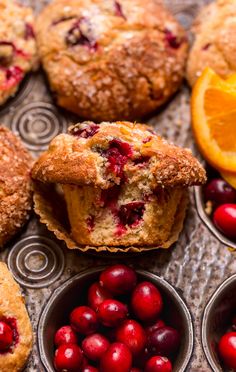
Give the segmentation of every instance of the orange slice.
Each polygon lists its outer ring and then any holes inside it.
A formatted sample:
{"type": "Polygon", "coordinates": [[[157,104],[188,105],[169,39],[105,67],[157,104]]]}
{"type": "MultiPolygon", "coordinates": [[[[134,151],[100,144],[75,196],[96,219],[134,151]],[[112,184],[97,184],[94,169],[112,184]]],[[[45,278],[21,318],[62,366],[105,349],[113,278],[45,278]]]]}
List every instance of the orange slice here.
{"type": "Polygon", "coordinates": [[[201,152],[208,162],[214,167],[227,173],[231,172],[236,174],[236,73],[225,80],[221,78],[210,68],[206,68],[195,84],[192,94],[191,102],[192,124],[193,132],[197,143],[201,152]]]}
{"type": "Polygon", "coordinates": [[[227,181],[232,187],[236,189],[236,173],[233,173],[221,172],[221,175],[225,181],[227,181]]]}

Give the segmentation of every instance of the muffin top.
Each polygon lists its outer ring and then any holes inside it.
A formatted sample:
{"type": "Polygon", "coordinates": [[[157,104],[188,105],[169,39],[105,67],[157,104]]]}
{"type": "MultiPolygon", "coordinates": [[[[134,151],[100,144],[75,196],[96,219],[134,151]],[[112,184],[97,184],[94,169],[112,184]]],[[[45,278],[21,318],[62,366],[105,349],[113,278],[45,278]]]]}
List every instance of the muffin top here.
{"type": "Polygon", "coordinates": [[[4,0],[0,0],[0,105],[4,103],[8,97],[14,93],[25,75],[30,69],[36,65],[36,44],[34,35],[33,24],[34,21],[32,9],[19,5],[14,1],[4,0]]]}
{"type": "Polygon", "coordinates": [[[151,111],[167,100],[172,93],[178,88],[182,79],[187,49],[187,42],[184,30],[167,10],[155,0],[123,0],[119,1],[109,0],[55,0],[43,9],[37,20],[37,37],[40,54],[52,88],[55,92],[59,104],[77,113],[83,117],[92,119],[96,121],[137,118],[151,111]]]}
{"type": "Polygon", "coordinates": [[[48,149],[39,159],[34,166],[32,173],[33,178],[45,182],[84,185],[94,185],[105,189],[122,182],[135,183],[140,183],[152,189],[159,187],[187,186],[204,183],[206,178],[204,170],[196,158],[194,158],[190,150],[180,148],[168,143],[154,132],[149,126],[145,125],[127,122],[118,122],[114,123],[104,122],[98,125],[92,122],[84,122],[68,128],[68,134],[60,134],[52,141],[48,149]]]}
{"type": "Polygon", "coordinates": [[[32,165],[32,159],[29,153],[23,146],[18,138],[8,129],[0,126],[0,166],[1,170],[0,181],[0,247],[4,245],[22,226],[28,217],[32,202],[32,197],[30,175],[30,169],[32,165]]]}
{"type": "Polygon", "coordinates": [[[218,74],[224,77],[236,72],[236,24],[235,20],[236,14],[236,2],[233,0],[219,0],[204,7],[203,7],[194,23],[193,30],[195,36],[195,40],[189,55],[187,70],[187,79],[192,86],[206,67],[210,67],[218,74]]]}

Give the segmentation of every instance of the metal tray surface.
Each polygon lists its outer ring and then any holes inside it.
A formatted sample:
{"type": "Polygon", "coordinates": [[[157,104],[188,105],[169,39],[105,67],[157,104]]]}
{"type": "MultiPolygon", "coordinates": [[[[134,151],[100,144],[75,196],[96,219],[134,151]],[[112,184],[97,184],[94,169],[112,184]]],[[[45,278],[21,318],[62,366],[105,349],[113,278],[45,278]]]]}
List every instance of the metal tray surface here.
{"type": "MultiPolygon", "coordinates": [[[[26,300],[27,306],[34,329],[35,339],[34,347],[25,372],[44,371],[39,355],[36,336],[39,317],[48,299],[55,289],[72,276],[84,269],[101,265],[119,262],[125,257],[125,262],[132,265],[136,268],[144,269],[162,276],[178,289],[179,293],[185,298],[194,319],[195,343],[192,359],[187,371],[196,372],[204,372],[211,371],[202,350],[200,333],[201,321],[203,310],[209,298],[221,282],[236,271],[235,253],[219,242],[201,221],[197,213],[192,192],[189,200],[191,200],[183,232],[177,244],[169,250],[161,250],[141,255],[126,256],[92,255],[70,251],[40,224],[34,213],[21,235],[17,236],[13,242],[0,253],[0,259],[7,262],[15,277],[21,285],[26,300]]],[[[37,157],[41,151],[45,149],[52,138],[59,133],[66,130],[69,124],[76,123],[80,119],[59,109],[55,105],[48,89],[46,80],[42,70],[26,78],[16,96],[7,103],[0,111],[0,122],[18,133],[29,150],[37,157]]],[[[189,147],[198,155],[192,137],[190,125],[189,100],[190,92],[188,86],[183,84],[181,89],[164,108],[147,121],[151,125],[163,136],[179,145],[189,147]]],[[[165,0],[166,4],[184,26],[189,29],[193,19],[201,6],[210,1],[188,0],[183,1],[175,0],[165,0]]],[[[37,0],[21,0],[26,5],[31,5],[36,13],[48,2],[37,0]]]]}

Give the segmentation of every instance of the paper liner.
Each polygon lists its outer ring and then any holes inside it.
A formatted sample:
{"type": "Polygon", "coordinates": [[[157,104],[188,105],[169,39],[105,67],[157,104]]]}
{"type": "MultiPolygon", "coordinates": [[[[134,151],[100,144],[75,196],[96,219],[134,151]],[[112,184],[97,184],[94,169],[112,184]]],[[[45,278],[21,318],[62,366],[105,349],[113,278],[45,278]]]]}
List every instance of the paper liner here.
{"type": "Polygon", "coordinates": [[[70,233],[70,226],[67,211],[66,204],[63,196],[57,193],[54,185],[45,184],[38,182],[34,184],[34,210],[40,217],[40,222],[46,225],[49,231],[52,231],[58,239],[64,241],[69,249],[77,249],[83,252],[91,250],[98,252],[124,253],[129,252],[137,252],[135,253],[146,251],[163,248],[165,249],[169,248],[172,244],[178,240],[179,235],[182,230],[188,202],[188,193],[184,194],[181,199],[176,212],[175,219],[169,239],[161,246],[144,246],[138,247],[132,246],[126,247],[96,246],[79,246],[73,239],[70,233]]]}

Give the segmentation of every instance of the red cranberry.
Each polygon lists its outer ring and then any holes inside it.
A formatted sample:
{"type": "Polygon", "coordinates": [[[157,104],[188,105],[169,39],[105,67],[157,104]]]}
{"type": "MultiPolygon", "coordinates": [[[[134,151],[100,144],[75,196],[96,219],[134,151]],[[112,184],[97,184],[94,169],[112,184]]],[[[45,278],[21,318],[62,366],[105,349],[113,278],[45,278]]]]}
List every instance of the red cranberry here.
{"type": "Polygon", "coordinates": [[[125,344],[119,343],[115,343],[111,344],[109,348],[103,356],[101,360],[100,367],[100,372],[129,372],[132,364],[132,355],[129,349],[125,344]]]}
{"type": "Polygon", "coordinates": [[[0,321],[0,351],[8,350],[13,343],[13,331],[9,325],[3,321],[0,321]]]}
{"type": "Polygon", "coordinates": [[[178,49],[180,46],[182,42],[183,41],[179,40],[178,39],[171,31],[166,29],[165,32],[165,34],[166,40],[169,46],[174,49],[178,49]]]}
{"type": "Polygon", "coordinates": [[[170,356],[171,355],[176,352],[179,347],[180,341],[180,336],[178,331],[171,327],[167,326],[160,328],[153,332],[148,338],[148,349],[152,355],[170,356]]]}
{"type": "Polygon", "coordinates": [[[222,338],[221,338],[218,346],[220,355],[225,364],[228,368],[232,368],[234,371],[236,368],[236,332],[229,332],[222,336],[222,338]]]}
{"type": "Polygon", "coordinates": [[[126,20],[126,18],[123,12],[122,6],[121,5],[118,1],[114,1],[115,11],[115,15],[123,18],[126,20]]]}
{"type": "Polygon", "coordinates": [[[81,372],[99,372],[99,371],[96,367],[89,365],[88,365],[84,368],[82,368],[81,372]]]}
{"type": "Polygon", "coordinates": [[[108,340],[102,335],[97,333],[90,335],[85,338],[82,343],[82,348],[84,352],[85,355],[91,360],[96,361],[100,360],[102,356],[106,351],[108,348],[110,344],[108,340]]]}
{"type": "Polygon", "coordinates": [[[73,330],[71,326],[64,326],[59,329],[58,330],[55,335],[54,340],[55,345],[58,347],[63,344],[71,344],[75,343],[76,344],[78,340],[77,341],[77,336],[75,332],[73,330]]]}
{"type": "Polygon", "coordinates": [[[216,203],[217,204],[233,203],[236,202],[236,190],[231,187],[227,182],[222,179],[212,179],[207,185],[205,188],[204,192],[205,196],[205,200],[208,201],[208,200],[216,203]]]}
{"type": "Polygon", "coordinates": [[[170,361],[165,357],[158,356],[154,356],[150,359],[149,359],[145,367],[145,372],[172,372],[172,365],[170,361]]]}
{"type": "Polygon", "coordinates": [[[119,177],[124,180],[124,175],[123,171],[124,167],[128,160],[132,155],[133,152],[131,147],[128,143],[124,142],[121,141],[117,139],[114,139],[110,141],[108,149],[104,151],[104,155],[107,159],[109,164],[108,169],[108,171],[112,172],[115,176],[119,177]]]}
{"type": "Polygon", "coordinates": [[[116,332],[116,340],[123,343],[127,345],[134,356],[138,354],[144,349],[146,342],[146,336],[145,332],[143,328],[139,323],[134,320],[126,320],[119,326],[116,332]]]}
{"type": "Polygon", "coordinates": [[[72,135],[83,138],[88,138],[93,136],[97,133],[99,129],[99,125],[97,125],[92,122],[83,122],[85,123],[78,124],[74,126],[69,129],[69,133],[72,135]]]}
{"type": "Polygon", "coordinates": [[[158,319],[155,323],[151,325],[146,327],[145,329],[147,336],[148,336],[156,330],[165,326],[165,324],[163,320],[159,319],[158,319]]]}
{"type": "Polygon", "coordinates": [[[102,324],[109,327],[114,327],[120,324],[123,320],[127,318],[128,314],[128,310],[127,306],[119,301],[111,299],[107,299],[109,300],[106,300],[99,306],[98,311],[98,317],[102,324]]]}
{"type": "Polygon", "coordinates": [[[106,269],[101,273],[100,278],[100,285],[106,289],[111,293],[115,295],[119,295],[128,293],[132,291],[135,287],[137,282],[137,276],[134,270],[131,268],[125,265],[121,264],[116,264],[118,265],[111,266],[106,269]]]}
{"type": "Polygon", "coordinates": [[[72,327],[75,331],[85,335],[87,335],[95,332],[98,326],[98,322],[96,313],[90,308],[86,306],[81,306],[76,308],[71,312],[70,317],[70,322],[72,327]]]}
{"type": "Polygon", "coordinates": [[[134,312],[138,319],[147,322],[151,322],[155,321],[158,317],[162,309],[163,303],[161,295],[158,289],[150,282],[144,281],[146,282],[139,283],[133,292],[131,299],[131,305],[134,312]]]}
{"type": "Polygon", "coordinates": [[[96,50],[97,48],[97,42],[93,39],[93,35],[91,33],[91,25],[89,19],[85,17],[82,17],[75,22],[74,22],[71,28],[68,32],[65,40],[67,44],[67,45],[71,46],[80,45],[89,47],[91,49],[96,50]],[[87,29],[89,31],[85,33],[83,29],[87,29]],[[82,27],[84,23],[86,27],[82,27]]]}
{"type": "Polygon", "coordinates": [[[25,25],[25,33],[24,38],[27,40],[33,38],[35,38],[35,35],[34,30],[31,24],[27,23],[25,25]]]}
{"type": "Polygon", "coordinates": [[[91,308],[96,311],[101,303],[105,300],[107,299],[111,299],[112,297],[112,295],[103,287],[97,282],[91,285],[88,291],[88,303],[91,308]]]}
{"type": "Polygon", "coordinates": [[[223,204],[216,209],[213,215],[213,221],[217,228],[227,237],[231,239],[236,239],[236,204],[223,204]]]}
{"type": "Polygon", "coordinates": [[[64,344],[59,346],[55,353],[54,362],[55,367],[58,372],[65,372],[63,371],[72,372],[77,372],[80,368],[83,358],[83,356],[81,350],[78,345],[74,344],[64,344]]]}
{"type": "Polygon", "coordinates": [[[6,81],[4,85],[5,90],[6,89],[9,89],[17,84],[22,80],[24,75],[23,76],[23,71],[20,67],[16,66],[13,66],[6,69],[6,81]]]}
{"type": "Polygon", "coordinates": [[[137,226],[141,221],[145,210],[145,203],[140,201],[134,201],[136,202],[131,202],[124,205],[121,205],[118,214],[120,221],[124,226],[127,225],[133,227],[137,226]]]}

